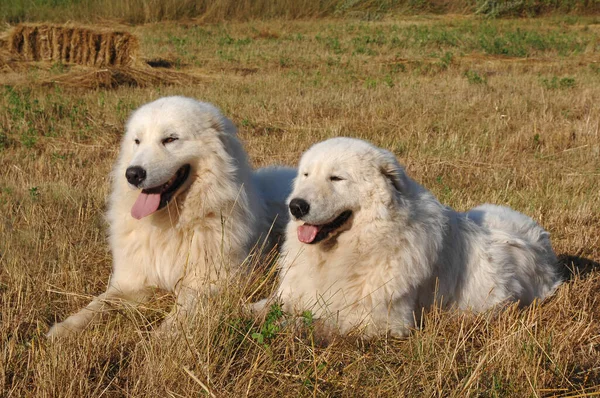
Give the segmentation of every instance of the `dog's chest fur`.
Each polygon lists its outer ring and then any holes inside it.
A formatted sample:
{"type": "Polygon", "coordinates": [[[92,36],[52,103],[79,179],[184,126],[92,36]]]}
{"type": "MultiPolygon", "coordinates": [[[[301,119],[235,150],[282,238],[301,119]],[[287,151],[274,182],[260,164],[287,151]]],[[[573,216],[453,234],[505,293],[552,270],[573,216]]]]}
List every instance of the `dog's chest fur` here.
{"type": "Polygon", "coordinates": [[[286,242],[288,257],[283,261],[281,285],[279,289],[286,311],[293,312],[310,309],[316,317],[323,318],[330,316],[338,318],[338,324],[343,329],[347,329],[378,313],[386,311],[385,307],[397,289],[398,269],[389,262],[381,258],[359,250],[359,245],[348,242],[324,250],[317,246],[310,246],[293,242],[286,242]]]}
{"type": "MultiPolygon", "coordinates": [[[[145,277],[145,285],[154,286],[171,291],[175,291],[178,284],[185,284],[193,280],[194,284],[214,281],[218,276],[219,271],[225,272],[230,264],[237,264],[244,259],[236,258],[244,254],[233,252],[229,244],[221,244],[220,240],[215,239],[214,231],[224,228],[218,220],[204,219],[204,225],[193,228],[177,228],[173,227],[163,228],[149,225],[142,228],[133,228],[128,231],[113,231],[111,236],[113,256],[120,259],[120,263],[128,267],[135,267],[139,273],[145,277]]],[[[120,272],[116,266],[114,272],[120,272]]]]}
{"type": "Polygon", "coordinates": [[[141,220],[135,220],[128,214],[137,192],[129,190],[125,186],[117,188],[117,195],[122,200],[115,202],[108,212],[108,220],[110,224],[110,242],[114,260],[113,273],[131,274],[131,278],[141,278],[143,286],[155,286],[175,293],[183,286],[198,288],[202,284],[215,282],[231,269],[239,266],[248,254],[251,240],[259,228],[255,214],[248,214],[248,208],[253,207],[262,217],[260,205],[248,206],[248,196],[245,189],[231,179],[221,178],[221,185],[227,185],[227,195],[219,201],[206,194],[206,190],[200,188],[206,186],[207,180],[193,185],[187,193],[178,199],[180,205],[170,207],[141,220]]]}

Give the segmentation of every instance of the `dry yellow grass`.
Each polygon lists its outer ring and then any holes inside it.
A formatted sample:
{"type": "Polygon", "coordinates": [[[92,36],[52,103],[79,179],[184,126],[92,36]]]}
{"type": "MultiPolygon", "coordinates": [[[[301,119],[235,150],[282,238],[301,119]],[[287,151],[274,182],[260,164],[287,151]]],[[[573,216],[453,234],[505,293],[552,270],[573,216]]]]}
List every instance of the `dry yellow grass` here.
{"type": "Polygon", "coordinates": [[[583,396],[600,392],[600,271],[600,136],[600,59],[599,26],[594,19],[572,17],[532,20],[486,21],[464,17],[414,17],[370,22],[350,20],[252,22],[223,25],[160,24],[131,28],[140,38],[140,52],[146,56],[171,60],[178,72],[211,75],[211,82],[182,86],[123,87],[89,90],[41,84],[50,76],[72,68],[57,62],[50,67],[33,63],[18,70],[0,63],[0,83],[5,83],[0,108],[0,395],[9,397],[142,396],[490,396],[583,396]],[[203,304],[186,336],[167,338],[148,333],[160,319],[169,299],[158,292],[154,301],[140,310],[119,310],[116,317],[69,340],[50,345],[43,336],[50,324],[84,305],[91,296],[103,291],[111,268],[102,215],[108,190],[108,177],[128,113],[141,104],[170,93],[188,95],[217,104],[235,123],[255,166],[277,163],[295,165],[302,151],[321,139],[341,135],[365,138],[396,153],[411,175],[446,203],[462,211],[484,201],[508,205],[533,217],[551,232],[555,250],[563,260],[569,279],[549,301],[521,311],[516,309],[480,315],[433,310],[422,321],[424,327],[405,340],[335,341],[327,348],[316,345],[310,330],[281,329],[261,345],[252,335],[262,328],[240,309],[250,289],[234,280],[222,294],[203,304]]]}
{"type": "Polygon", "coordinates": [[[5,3],[0,11],[0,20],[10,22],[49,20],[54,21],[95,21],[107,19],[117,19],[133,23],[143,23],[190,18],[199,18],[206,22],[259,20],[275,18],[294,19],[298,18],[360,16],[366,18],[380,18],[384,15],[403,13],[410,14],[427,12],[440,13],[459,13],[481,15],[488,17],[519,16],[527,17],[560,13],[571,13],[579,15],[597,15],[600,10],[600,5],[597,1],[583,0],[529,0],[525,1],[505,0],[311,0],[50,0],[38,0],[26,1],[19,0],[5,3]]]}

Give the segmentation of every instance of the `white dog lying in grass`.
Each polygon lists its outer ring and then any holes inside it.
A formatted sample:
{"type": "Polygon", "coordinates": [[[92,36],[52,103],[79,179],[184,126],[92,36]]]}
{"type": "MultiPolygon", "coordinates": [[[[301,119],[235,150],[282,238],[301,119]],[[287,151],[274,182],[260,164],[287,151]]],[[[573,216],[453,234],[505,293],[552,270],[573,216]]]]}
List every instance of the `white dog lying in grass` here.
{"type": "MultiPolygon", "coordinates": [[[[527,305],[537,298],[542,299],[553,293],[560,283],[556,257],[551,247],[548,233],[530,218],[506,207],[485,204],[465,213],[459,213],[441,204],[431,193],[409,178],[391,153],[360,140],[347,138],[334,138],[315,145],[303,155],[288,206],[294,218],[288,224],[280,264],[280,282],[276,295],[282,302],[284,311],[298,314],[308,310],[327,324],[336,327],[340,333],[347,333],[358,326],[366,336],[387,332],[396,336],[406,336],[421,311],[436,302],[481,312],[499,303],[519,301],[521,305],[527,305]]],[[[261,310],[267,300],[255,304],[254,309],[261,310]]]]}
{"type": "Polygon", "coordinates": [[[136,303],[143,302],[152,286],[174,292],[177,296],[177,306],[167,320],[167,326],[194,309],[197,293],[206,287],[212,287],[219,278],[225,278],[247,258],[255,246],[270,248],[284,229],[288,214],[285,199],[289,193],[295,172],[291,169],[273,168],[252,172],[233,125],[213,105],[182,97],[166,97],[145,105],[134,112],[129,121],[115,168],[107,218],[110,225],[109,242],[113,257],[113,271],[106,292],[97,297],[86,307],[50,329],[48,336],[60,336],[83,329],[104,306],[104,300],[121,299],[136,303]]]}

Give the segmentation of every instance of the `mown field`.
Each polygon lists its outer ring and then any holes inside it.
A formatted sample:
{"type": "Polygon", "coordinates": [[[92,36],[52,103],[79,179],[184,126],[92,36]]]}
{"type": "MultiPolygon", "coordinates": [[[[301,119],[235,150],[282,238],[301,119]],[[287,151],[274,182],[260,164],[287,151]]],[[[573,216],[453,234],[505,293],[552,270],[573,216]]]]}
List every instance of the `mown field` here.
{"type": "Polygon", "coordinates": [[[600,395],[600,19],[589,16],[554,16],[532,19],[488,20],[475,16],[387,16],[374,21],[348,18],[338,19],[200,24],[192,20],[129,26],[104,21],[101,26],[126,29],[140,38],[137,62],[162,60],[163,70],[194,77],[194,83],[87,89],[48,81],[89,69],[57,62],[19,62],[0,53],[0,203],[0,397],[147,396],[151,397],[326,396],[578,397],[600,395]],[[395,152],[411,176],[435,193],[442,202],[463,211],[483,201],[511,206],[535,219],[549,230],[567,280],[554,297],[536,306],[479,315],[434,309],[419,321],[424,326],[406,339],[338,339],[328,346],[317,345],[310,324],[301,330],[291,330],[278,321],[254,322],[242,308],[251,290],[237,280],[200,308],[196,321],[185,334],[170,337],[152,334],[172,298],[160,291],[144,308],[115,310],[116,316],[69,339],[51,343],[43,336],[51,324],[78,309],[105,288],[111,268],[103,216],[109,185],[108,177],[128,115],[137,106],[165,95],[188,95],[217,105],[236,125],[254,166],[297,163],[301,153],[317,141],[336,136],[360,137],[395,152]]]}

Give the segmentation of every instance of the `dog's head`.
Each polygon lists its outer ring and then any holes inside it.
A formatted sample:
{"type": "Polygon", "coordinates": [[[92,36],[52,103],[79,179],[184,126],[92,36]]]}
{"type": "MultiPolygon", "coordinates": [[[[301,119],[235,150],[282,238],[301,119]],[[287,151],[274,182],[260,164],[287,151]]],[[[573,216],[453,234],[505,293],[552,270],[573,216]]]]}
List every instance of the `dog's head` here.
{"type": "Polygon", "coordinates": [[[198,165],[201,160],[214,154],[221,142],[224,131],[236,131],[229,121],[212,105],[183,97],[165,97],[142,106],[133,113],[128,122],[121,149],[120,167],[116,171],[115,179],[125,179],[131,188],[139,190],[139,194],[131,209],[131,214],[136,220],[148,216],[166,207],[178,196],[190,188],[198,169],[198,165]]]}
{"type": "Polygon", "coordinates": [[[398,163],[393,154],[361,140],[348,138],[335,138],[314,145],[302,156],[299,166],[299,172],[294,185],[294,189],[289,199],[289,208],[297,228],[298,239],[303,243],[314,244],[336,236],[351,228],[355,217],[364,216],[362,222],[387,216],[386,212],[398,204],[401,196],[409,187],[408,180],[402,168],[398,163]]]}

